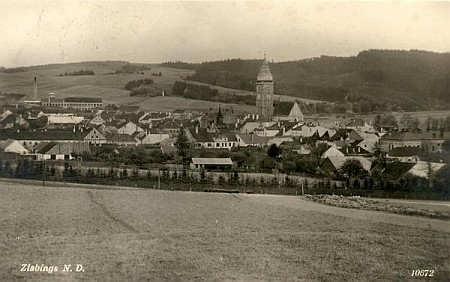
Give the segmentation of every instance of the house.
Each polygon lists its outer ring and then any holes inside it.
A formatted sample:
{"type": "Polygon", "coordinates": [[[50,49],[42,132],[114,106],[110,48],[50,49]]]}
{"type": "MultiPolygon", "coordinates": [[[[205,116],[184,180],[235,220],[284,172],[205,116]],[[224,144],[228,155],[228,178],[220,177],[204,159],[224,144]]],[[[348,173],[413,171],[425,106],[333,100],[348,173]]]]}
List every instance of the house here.
{"type": "Polygon", "coordinates": [[[238,140],[234,133],[226,132],[217,132],[219,133],[208,132],[206,128],[199,128],[198,126],[194,129],[190,128],[186,130],[187,136],[190,141],[195,144],[195,148],[219,149],[226,149],[231,150],[231,148],[238,146],[238,140]]]}
{"type": "Polygon", "coordinates": [[[30,150],[39,143],[44,142],[49,142],[53,141],[58,142],[78,142],[83,140],[85,133],[79,131],[65,130],[24,131],[2,130],[0,133],[0,140],[13,139],[19,141],[21,145],[30,150]]]}
{"type": "Polygon", "coordinates": [[[308,155],[310,154],[312,149],[310,145],[304,144],[302,144],[296,141],[287,141],[285,142],[284,142],[279,146],[282,151],[287,152],[293,152],[297,153],[301,155],[308,155]]]}
{"type": "Polygon", "coordinates": [[[346,126],[347,129],[354,129],[354,130],[363,132],[372,131],[373,133],[374,129],[373,126],[365,121],[364,119],[360,118],[356,119],[355,119],[348,124],[346,126]]]}
{"type": "Polygon", "coordinates": [[[413,163],[407,163],[396,161],[390,161],[392,162],[387,162],[383,163],[379,162],[373,167],[372,172],[377,172],[382,173],[385,178],[389,180],[396,180],[405,175],[415,164],[413,163]]]}
{"type": "Polygon", "coordinates": [[[134,123],[130,121],[128,122],[122,122],[116,125],[118,135],[119,134],[125,134],[132,135],[136,132],[141,132],[145,130],[141,128],[141,127],[134,123]]]}
{"type": "Polygon", "coordinates": [[[152,126],[155,122],[160,122],[167,118],[169,118],[169,113],[161,112],[150,112],[143,115],[143,116],[139,118],[138,122],[141,124],[152,126]]]}
{"type": "Polygon", "coordinates": [[[443,163],[436,163],[430,162],[418,161],[407,173],[420,177],[424,178],[429,179],[430,175],[434,175],[436,174],[447,165],[443,163]]]}
{"type": "Polygon", "coordinates": [[[228,170],[232,168],[233,164],[231,158],[192,158],[191,165],[190,163],[190,168],[198,170],[202,169],[209,170],[228,170]]]}
{"type": "Polygon", "coordinates": [[[396,147],[388,152],[385,157],[392,159],[396,159],[401,162],[408,163],[416,163],[420,160],[420,156],[424,154],[423,150],[421,148],[413,147],[396,147]]]}
{"type": "Polygon", "coordinates": [[[60,142],[43,142],[37,145],[36,145],[34,149],[36,153],[37,160],[67,160],[74,159],[74,154],[87,153],[91,153],[90,149],[89,144],[81,142],[74,143],[60,142]]]}
{"type": "Polygon", "coordinates": [[[240,129],[240,133],[251,133],[255,131],[255,129],[260,128],[264,128],[269,127],[277,123],[275,122],[264,122],[246,121],[240,129]]]}
{"type": "Polygon", "coordinates": [[[151,134],[147,134],[142,138],[140,143],[143,144],[158,144],[165,140],[166,139],[170,138],[169,134],[165,134],[157,133],[154,134],[150,133],[151,134]]]}
{"type": "Polygon", "coordinates": [[[49,124],[78,124],[82,122],[83,122],[84,118],[83,116],[77,116],[74,114],[68,114],[58,113],[56,114],[45,114],[43,115],[47,116],[48,121],[46,122],[49,124]]]}
{"type": "Polygon", "coordinates": [[[371,155],[373,154],[354,143],[349,143],[351,144],[345,144],[340,150],[344,155],[349,156],[367,156],[365,157],[373,156],[371,155]]]}
{"type": "Polygon", "coordinates": [[[237,133],[236,136],[239,148],[240,147],[248,147],[246,146],[262,147],[267,146],[268,141],[270,140],[270,137],[265,137],[259,136],[253,133],[237,133]]]}
{"type": "Polygon", "coordinates": [[[28,151],[25,147],[21,145],[19,141],[10,139],[6,139],[8,140],[0,141],[0,152],[11,153],[22,154],[26,154],[29,152],[28,151]]]}
{"type": "Polygon", "coordinates": [[[375,151],[379,149],[379,142],[380,138],[377,134],[371,133],[365,133],[363,136],[364,139],[357,144],[357,146],[362,148],[370,153],[374,153],[375,151]]]}
{"type": "Polygon", "coordinates": [[[442,132],[438,134],[434,132],[397,132],[393,133],[388,133],[382,136],[380,140],[380,147],[382,151],[387,152],[395,148],[400,147],[415,147],[420,148],[427,152],[435,153],[439,152],[443,152],[442,146],[445,140],[450,138],[450,134],[442,132]]]}
{"type": "Polygon", "coordinates": [[[89,124],[97,126],[104,125],[102,124],[106,123],[106,120],[102,118],[102,116],[100,112],[99,114],[95,115],[89,122],[89,124]]]}
{"type": "Polygon", "coordinates": [[[254,129],[253,133],[259,136],[275,136],[279,134],[281,129],[280,125],[274,124],[274,125],[267,127],[263,127],[262,125],[254,129]]]}
{"type": "Polygon", "coordinates": [[[176,121],[172,119],[169,120],[167,119],[161,122],[154,124],[152,128],[156,129],[158,133],[164,134],[168,134],[171,137],[177,137],[181,128],[182,124],[180,121],[176,121]]]}
{"type": "Polygon", "coordinates": [[[98,145],[107,143],[106,137],[97,129],[95,127],[88,131],[87,131],[83,138],[83,140],[93,145],[98,145]]]}
{"type": "Polygon", "coordinates": [[[121,146],[135,146],[139,144],[140,142],[141,141],[137,140],[132,136],[128,134],[112,134],[108,133],[106,134],[105,135],[106,139],[106,143],[111,144],[113,144],[121,146]]]}
{"type": "Polygon", "coordinates": [[[303,114],[297,102],[291,102],[283,101],[275,104],[274,111],[274,115],[273,120],[278,121],[303,122],[304,118],[303,114]]]}
{"type": "Polygon", "coordinates": [[[369,172],[371,171],[372,163],[373,162],[368,159],[363,157],[357,156],[331,156],[333,157],[328,157],[322,162],[321,166],[320,166],[322,170],[331,172],[335,172],[339,171],[347,160],[359,160],[362,165],[364,169],[365,170],[369,172]]]}
{"type": "Polygon", "coordinates": [[[329,157],[343,157],[346,155],[343,153],[335,147],[332,146],[326,150],[322,155],[321,158],[324,159],[325,159],[329,157]]]}

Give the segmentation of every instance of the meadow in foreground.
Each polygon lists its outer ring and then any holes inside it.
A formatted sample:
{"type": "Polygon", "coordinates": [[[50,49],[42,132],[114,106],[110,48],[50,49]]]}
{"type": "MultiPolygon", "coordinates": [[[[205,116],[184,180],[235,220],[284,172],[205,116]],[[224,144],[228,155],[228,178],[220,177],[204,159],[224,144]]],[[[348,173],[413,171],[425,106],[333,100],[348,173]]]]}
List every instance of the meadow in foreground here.
{"type": "Polygon", "coordinates": [[[449,280],[450,222],[441,220],[325,206],[296,197],[280,196],[215,194],[129,189],[114,190],[64,187],[46,187],[0,182],[0,252],[5,259],[0,260],[0,281],[28,279],[46,281],[162,280],[177,281],[203,280],[208,281],[236,280],[243,281],[302,281],[339,281],[348,280],[371,281],[408,281],[416,279],[410,275],[414,269],[434,269],[434,276],[425,279],[435,281],[449,280]],[[29,263],[61,266],[57,272],[20,272],[20,265],[29,263]],[[64,264],[82,264],[85,271],[65,273],[61,271],[64,264]]]}

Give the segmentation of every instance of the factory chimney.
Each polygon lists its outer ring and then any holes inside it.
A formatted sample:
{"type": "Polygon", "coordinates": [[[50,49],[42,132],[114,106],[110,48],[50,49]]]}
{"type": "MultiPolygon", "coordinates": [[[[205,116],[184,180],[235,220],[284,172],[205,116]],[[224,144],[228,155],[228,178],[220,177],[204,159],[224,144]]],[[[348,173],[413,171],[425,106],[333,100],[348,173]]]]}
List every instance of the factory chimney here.
{"type": "Polygon", "coordinates": [[[38,100],[38,96],[37,83],[37,77],[34,77],[34,85],[33,96],[33,100],[36,101],[38,100]]]}

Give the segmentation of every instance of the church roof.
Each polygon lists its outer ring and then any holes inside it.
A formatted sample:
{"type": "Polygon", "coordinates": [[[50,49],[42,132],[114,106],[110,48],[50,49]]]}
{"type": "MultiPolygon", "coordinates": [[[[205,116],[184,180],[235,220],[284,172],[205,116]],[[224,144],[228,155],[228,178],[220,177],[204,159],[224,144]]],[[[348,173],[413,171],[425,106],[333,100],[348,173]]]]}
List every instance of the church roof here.
{"type": "Polygon", "coordinates": [[[287,116],[289,115],[294,104],[293,102],[285,101],[281,101],[274,104],[274,115],[277,116],[287,116]]]}
{"type": "Polygon", "coordinates": [[[268,61],[265,59],[264,59],[258,75],[257,77],[257,81],[273,81],[273,77],[271,73],[269,68],[268,61]]]}

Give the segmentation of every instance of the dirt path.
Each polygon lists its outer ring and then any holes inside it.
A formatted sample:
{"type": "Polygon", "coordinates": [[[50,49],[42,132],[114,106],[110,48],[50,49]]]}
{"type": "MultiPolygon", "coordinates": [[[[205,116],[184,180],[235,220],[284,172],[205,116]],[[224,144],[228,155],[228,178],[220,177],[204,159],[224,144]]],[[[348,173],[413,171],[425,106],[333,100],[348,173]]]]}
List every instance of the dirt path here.
{"type": "Polygon", "coordinates": [[[444,232],[450,232],[450,221],[446,221],[415,216],[399,215],[390,213],[342,208],[325,205],[309,201],[299,197],[280,196],[272,195],[241,195],[250,201],[296,209],[300,211],[312,211],[340,216],[354,219],[367,220],[374,222],[378,222],[403,226],[413,227],[425,229],[431,229],[444,232]]]}

